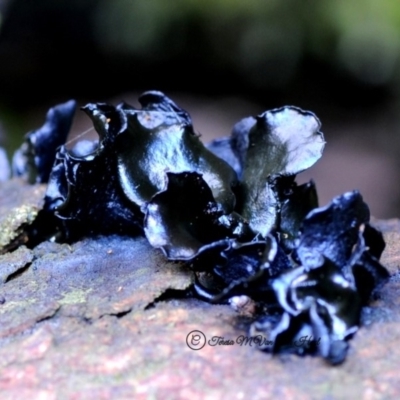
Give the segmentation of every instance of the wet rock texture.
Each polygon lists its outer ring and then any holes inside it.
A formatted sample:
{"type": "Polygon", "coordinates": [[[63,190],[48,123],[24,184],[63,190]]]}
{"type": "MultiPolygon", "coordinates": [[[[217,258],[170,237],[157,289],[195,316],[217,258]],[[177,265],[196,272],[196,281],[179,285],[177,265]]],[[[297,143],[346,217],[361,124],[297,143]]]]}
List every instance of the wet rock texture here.
{"type": "Polygon", "coordinates": [[[115,236],[86,239],[69,246],[46,242],[31,250],[24,247],[0,257],[0,275],[3,282],[0,287],[0,391],[2,399],[109,399],[186,398],[201,399],[290,398],[303,399],[316,398],[353,399],[398,398],[400,391],[398,376],[398,361],[400,357],[400,247],[400,221],[386,221],[374,221],[374,225],[383,231],[387,245],[381,261],[390,270],[391,280],[379,291],[379,297],[363,310],[363,325],[350,343],[351,348],[344,364],[334,368],[318,357],[300,357],[293,355],[272,356],[248,345],[205,345],[201,350],[191,350],[185,342],[190,331],[201,330],[209,340],[216,336],[235,341],[238,336],[246,334],[247,319],[226,305],[213,305],[194,299],[163,300],[166,293],[181,294],[193,282],[180,263],[167,262],[161,252],[154,249],[141,236],[135,239],[115,236]]]}

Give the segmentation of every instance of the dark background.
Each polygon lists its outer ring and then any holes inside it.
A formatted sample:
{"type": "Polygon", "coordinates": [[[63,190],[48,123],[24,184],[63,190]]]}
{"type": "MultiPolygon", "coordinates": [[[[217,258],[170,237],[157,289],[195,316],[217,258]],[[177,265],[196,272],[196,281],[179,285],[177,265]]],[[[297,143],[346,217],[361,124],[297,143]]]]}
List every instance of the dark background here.
{"type": "MultiPolygon", "coordinates": [[[[41,125],[47,108],[75,97],[81,106],[88,102],[127,100],[134,103],[138,93],[150,89],[162,90],[192,114],[195,126],[207,140],[215,136],[228,135],[233,124],[243,117],[288,104],[314,111],[321,120],[327,143],[323,159],[299,180],[315,178],[322,205],[334,196],[351,189],[360,189],[376,217],[400,216],[400,192],[398,188],[400,159],[399,121],[400,77],[400,4],[392,0],[241,0],[39,0],[0,0],[0,145],[5,146],[10,155],[19,144],[24,133],[41,125]]],[[[91,126],[86,117],[78,115],[72,133],[78,134],[91,126]]]]}

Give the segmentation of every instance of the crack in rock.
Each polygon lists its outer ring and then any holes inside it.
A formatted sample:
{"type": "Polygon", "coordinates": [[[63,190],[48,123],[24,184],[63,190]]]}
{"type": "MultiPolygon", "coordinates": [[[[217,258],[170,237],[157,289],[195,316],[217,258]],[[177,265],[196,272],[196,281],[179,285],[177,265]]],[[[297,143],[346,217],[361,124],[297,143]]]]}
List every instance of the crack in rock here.
{"type": "Polygon", "coordinates": [[[0,255],[0,280],[3,284],[8,282],[13,279],[14,279],[27,270],[32,263],[34,259],[34,255],[32,251],[28,249],[24,246],[20,246],[18,249],[11,253],[7,253],[3,255],[0,255]]]}

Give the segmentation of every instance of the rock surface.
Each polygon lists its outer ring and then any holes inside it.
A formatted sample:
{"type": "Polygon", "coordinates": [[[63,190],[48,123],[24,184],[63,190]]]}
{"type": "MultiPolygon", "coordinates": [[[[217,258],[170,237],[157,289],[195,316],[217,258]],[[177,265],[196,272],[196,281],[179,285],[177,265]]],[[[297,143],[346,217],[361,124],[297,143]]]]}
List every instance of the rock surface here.
{"type": "Polygon", "coordinates": [[[34,185],[36,186],[27,185],[23,179],[15,178],[1,183],[0,194],[0,254],[10,249],[26,242],[28,238],[25,235],[24,228],[32,223],[43,206],[44,202],[43,200],[46,189],[46,185],[34,185]]]}
{"type": "Polygon", "coordinates": [[[179,298],[191,284],[191,276],[181,264],[168,262],[160,251],[152,249],[145,239],[114,236],[86,239],[69,246],[46,242],[31,250],[21,246],[17,251],[0,256],[0,362],[0,391],[2,399],[145,399],[149,398],[236,399],[286,398],[309,399],[400,398],[400,388],[397,368],[400,357],[400,246],[400,220],[374,221],[374,225],[383,231],[387,245],[381,261],[390,270],[391,280],[380,290],[379,295],[363,312],[363,325],[350,342],[351,348],[344,365],[332,367],[319,358],[289,355],[273,356],[259,351],[253,346],[237,344],[237,337],[246,334],[246,318],[225,305],[211,305],[195,299],[179,298]],[[188,347],[193,337],[189,333],[195,330],[203,332],[207,340],[203,349],[193,350],[188,347]],[[232,345],[215,345],[214,336],[234,341],[232,345]]]}

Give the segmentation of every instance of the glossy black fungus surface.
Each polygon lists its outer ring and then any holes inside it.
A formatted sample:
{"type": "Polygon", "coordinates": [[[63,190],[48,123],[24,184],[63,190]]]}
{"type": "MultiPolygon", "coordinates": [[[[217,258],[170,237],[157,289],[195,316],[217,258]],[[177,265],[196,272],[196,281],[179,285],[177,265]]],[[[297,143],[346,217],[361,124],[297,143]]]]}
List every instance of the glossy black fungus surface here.
{"type": "Polygon", "coordinates": [[[128,234],[136,234],[142,223],[141,213],[137,206],[126,199],[118,181],[118,172],[116,142],[116,138],[122,123],[114,107],[99,103],[96,107],[86,106],[83,110],[91,116],[95,114],[102,123],[96,126],[100,139],[89,147],[88,143],[77,143],[70,152],[63,146],[57,151],[56,160],[49,181],[45,199],[45,211],[54,213],[62,222],[62,229],[69,240],[73,240],[82,235],[117,233],[128,234]]]}
{"type": "Polygon", "coordinates": [[[255,122],[248,132],[247,147],[243,145],[244,158],[243,180],[243,202],[242,215],[249,220],[250,226],[256,231],[266,235],[272,228],[276,227],[280,203],[276,191],[276,186],[281,177],[293,176],[309,168],[321,157],[325,144],[324,138],[320,131],[320,123],[313,113],[307,112],[295,107],[285,107],[266,112],[257,117],[255,122]]]}
{"type": "Polygon", "coordinates": [[[203,246],[225,237],[251,237],[251,233],[244,220],[235,214],[225,215],[214,198],[211,190],[200,174],[192,172],[186,172],[181,174],[167,173],[165,178],[167,179],[166,190],[158,193],[152,197],[151,201],[147,203],[144,224],[144,231],[151,245],[157,248],[161,248],[169,259],[180,260],[190,260],[197,256],[203,246]]]}
{"type": "Polygon", "coordinates": [[[228,213],[232,211],[235,205],[235,197],[232,191],[237,182],[237,177],[235,172],[229,165],[206,148],[195,133],[188,113],[180,109],[169,99],[159,92],[147,92],[139,98],[143,108],[139,110],[125,104],[116,107],[124,117],[126,124],[118,136],[118,167],[121,186],[129,200],[142,207],[157,193],[165,189],[166,180],[164,175],[168,172],[172,173],[195,172],[200,174],[211,189],[214,199],[223,210],[228,213]]]}
{"type": "Polygon", "coordinates": [[[388,278],[388,272],[378,261],[385,245],[381,234],[369,225],[369,209],[358,192],[349,192],[335,198],[329,205],[319,208],[315,184],[311,182],[298,186],[295,180],[296,174],[310,167],[321,157],[325,142],[315,115],[295,107],[285,107],[265,112],[258,116],[245,118],[233,127],[232,136],[216,140],[205,147],[195,133],[189,114],[160,92],[150,91],[140,96],[141,110],[124,103],[115,107],[107,104],[88,104],[83,109],[92,120],[99,137],[98,141],[80,141],[70,151],[61,145],[54,158],[55,143],[67,134],[53,122],[55,110],[48,113],[49,124],[58,132],[34,134],[40,139],[40,150],[49,142],[50,155],[39,151],[24,164],[34,161],[41,181],[45,180],[49,159],[55,159],[50,175],[43,213],[50,217],[63,240],[72,241],[84,235],[116,233],[131,235],[143,232],[153,247],[160,248],[169,260],[185,260],[195,276],[194,295],[211,302],[227,302],[234,296],[246,296],[256,302],[258,314],[250,328],[250,334],[265,336],[275,344],[265,351],[318,354],[335,365],[345,360],[349,340],[358,329],[362,308],[388,278]],[[294,344],[306,336],[316,339],[299,346],[294,344]]]}
{"type": "Polygon", "coordinates": [[[301,266],[283,274],[272,283],[279,303],[285,311],[277,327],[271,333],[276,347],[274,351],[279,351],[279,347],[287,345],[286,341],[289,337],[289,342],[295,343],[298,338],[306,336],[318,339],[318,353],[333,363],[339,363],[344,360],[347,349],[345,341],[357,331],[361,310],[361,301],[356,289],[344,276],[336,265],[325,258],[321,266],[311,269],[301,266]],[[342,352],[338,353],[338,343],[343,343],[340,348],[342,352]],[[282,341],[283,337],[287,338],[282,341]]]}
{"type": "Polygon", "coordinates": [[[220,302],[234,296],[246,295],[261,303],[270,303],[274,296],[271,284],[271,279],[292,267],[288,258],[284,253],[273,236],[269,235],[263,240],[255,240],[251,242],[242,243],[235,240],[231,240],[228,245],[222,248],[219,254],[218,262],[214,260],[212,274],[220,287],[219,291],[214,291],[207,296],[205,294],[207,289],[201,285],[201,281],[198,281],[195,289],[203,296],[214,302],[220,302]]]}
{"type": "Polygon", "coordinates": [[[21,147],[15,154],[13,158],[13,171],[14,175],[26,175],[29,183],[45,183],[48,181],[54,162],[57,149],[65,143],[72,124],[72,122],[76,107],[76,103],[74,99],[49,109],[46,118],[45,124],[39,129],[30,132],[25,136],[25,141],[21,147]]]}
{"type": "Polygon", "coordinates": [[[296,250],[296,254],[302,264],[311,265],[318,263],[322,255],[336,263],[339,267],[344,267],[348,262],[353,248],[357,242],[361,225],[369,222],[369,210],[358,191],[349,192],[335,198],[332,203],[325,207],[312,210],[303,221],[300,242],[296,250]]]}
{"type": "Polygon", "coordinates": [[[298,245],[300,234],[300,229],[305,218],[309,212],[318,207],[318,198],[316,188],[314,182],[311,182],[298,186],[294,183],[292,186],[286,185],[283,192],[279,195],[281,207],[279,223],[280,241],[283,248],[288,251],[295,249],[298,245]]]}

